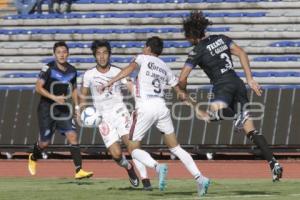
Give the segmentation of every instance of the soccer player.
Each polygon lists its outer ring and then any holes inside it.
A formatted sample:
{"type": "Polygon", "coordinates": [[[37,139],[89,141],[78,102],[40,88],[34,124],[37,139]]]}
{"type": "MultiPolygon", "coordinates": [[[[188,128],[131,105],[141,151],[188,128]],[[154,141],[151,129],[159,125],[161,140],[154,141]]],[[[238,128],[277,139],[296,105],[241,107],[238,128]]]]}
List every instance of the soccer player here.
{"type": "MultiPolygon", "coordinates": [[[[131,118],[126,106],[123,101],[123,96],[121,90],[123,85],[127,85],[130,90],[132,86],[131,82],[124,79],[115,83],[113,86],[112,90],[102,90],[102,87],[122,70],[110,63],[111,49],[110,43],[105,40],[95,40],[92,44],[91,49],[96,60],[97,65],[94,67],[86,71],[83,77],[83,82],[80,97],[82,108],[86,107],[86,101],[91,90],[91,92],[94,106],[101,116],[102,120],[99,126],[99,131],[105,145],[118,165],[124,168],[128,173],[130,182],[134,187],[138,187],[139,183],[139,180],[134,170],[133,164],[126,159],[122,152],[119,142],[120,138],[127,146],[128,142],[128,137],[130,130],[131,122],[131,118]]],[[[144,187],[144,190],[152,190],[149,178],[148,179],[146,168],[143,164],[136,160],[133,160],[137,167],[140,173],[144,187]]]]}
{"type": "Polygon", "coordinates": [[[268,162],[271,169],[273,181],[278,181],[282,176],[283,169],[276,160],[268,146],[265,138],[254,126],[253,121],[250,117],[249,110],[249,101],[247,95],[247,91],[244,82],[238,77],[233,68],[232,55],[234,55],[238,57],[245,73],[247,82],[250,88],[260,97],[262,92],[259,84],[253,79],[247,55],[241,47],[234,43],[232,39],[224,35],[212,35],[206,36],[205,34],[207,26],[212,24],[209,20],[204,17],[202,11],[193,11],[190,15],[183,23],[184,34],[187,40],[191,42],[194,46],[193,50],[189,54],[184,66],[182,69],[179,81],[181,89],[186,89],[187,78],[190,73],[197,65],[201,67],[207,75],[213,86],[212,90],[214,95],[210,105],[211,121],[216,121],[224,119],[236,119],[235,124],[236,130],[244,130],[248,139],[259,147],[264,157],[268,162]]]}
{"type": "Polygon", "coordinates": [[[70,65],[67,61],[69,54],[69,48],[65,42],[58,42],[54,44],[53,50],[55,61],[50,62],[42,68],[35,86],[37,93],[41,95],[40,101],[38,107],[38,118],[40,133],[39,141],[33,146],[33,152],[29,156],[28,168],[31,175],[36,175],[36,167],[37,161],[41,156],[41,152],[48,146],[55,131],[56,130],[65,135],[70,145],[70,150],[75,167],[75,179],[89,178],[94,174],[91,172],[87,172],[82,169],[82,162],[80,150],[80,147],[77,140],[77,135],[75,131],[75,126],[72,120],[72,105],[71,105],[65,101],[71,96],[77,112],[79,107],[78,105],[77,86],[76,84],[77,72],[74,66],[70,65]]]}
{"type": "Polygon", "coordinates": [[[154,124],[163,135],[165,144],[167,145],[172,154],[176,155],[182,162],[195,179],[197,183],[198,192],[200,196],[205,195],[208,189],[210,183],[209,179],[202,175],[195,163],[190,154],[183,149],[181,147],[178,143],[175,135],[169,109],[167,108],[164,98],[164,90],[167,85],[173,87],[178,94],[182,95],[181,91],[177,85],[178,82],[171,70],[158,56],[162,53],[163,47],[163,41],[158,37],[152,37],[147,40],[143,50],[143,54],[139,55],[125,68],[106,85],[106,87],[111,87],[111,85],[132,73],[134,70],[138,70],[134,92],[136,107],[136,111],[133,115],[133,122],[130,135],[129,150],[133,158],[138,160],[147,166],[147,167],[154,168],[159,175],[159,189],[164,191],[166,184],[165,180],[168,168],[166,164],[160,164],[151,157],[149,153],[140,149],[142,139],[145,135],[147,130],[154,124]]]}

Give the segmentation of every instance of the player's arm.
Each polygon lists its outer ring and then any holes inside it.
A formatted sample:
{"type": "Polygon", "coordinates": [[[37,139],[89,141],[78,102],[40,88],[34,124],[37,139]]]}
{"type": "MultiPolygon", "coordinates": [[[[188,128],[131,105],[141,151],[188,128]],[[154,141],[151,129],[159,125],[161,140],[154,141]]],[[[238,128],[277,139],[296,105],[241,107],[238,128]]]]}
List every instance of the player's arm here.
{"type": "Polygon", "coordinates": [[[240,47],[237,44],[233,43],[232,43],[230,47],[230,50],[233,55],[238,56],[243,69],[245,74],[248,85],[250,86],[252,90],[254,90],[257,95],[260,96],[261,96],[261,92],[262,93],[260,85],[254,80],[252,74],[248,57],[247,53],[240,47]]]}
{"type": "Polygon", "coordinates": [[[91,81],[90,73],[89,72],[85,72],[82,78],[82,84],[80,89],[79,96],[80,109],[81,111],[86,107],[87,103],[87,99],[89,96],[90,87],[91,81]]]}
{"type": "Polygon", "coordinates": [[[85,107],[87,103],[88,93],[89,95],[89,88],[87,87],[82,86],[80,92],[79,98],[80,104],[80,108],[82,111],[85,107]]]}
{"type": "Polygon", "coordinates": [[[60,104],[66,103],[65,102],[65,96],[61,95],[62,96],[57,96],[53,94],[52,94],[49,92],[43,87],[45,83],[45,80],[39,78],[36,83],[35,86],[35,88],[36,92],[42,96],[43,96],[56,102],[60,104]]]}
{"type": "Polygon", "coordinates": [[[133,62],[131,63],[126,67],[121,70],[118,74],[109,81],[105,87],[106,89],[106,87],[110,87],[114,83],[128,76],[138,67],[137,63],[133,62]]]}
{"type": "Polygon", "coordinates": [[[79,99],[78,95],[78,91],[77,88],[74,88],[72,92],[72,98],[74,105],[76,111],[79,111],[80,107],[79,106],[79,100],[77,99],[79,99]]]}
{"type": "Polygon", "coordinates": [[[179,86],[182,90],[186,90],[187,83],[187,79],[189,75],[193,68],[185,64],[181,71],[178,84],[179,86]]]}
{"type": "Polygon", "coordinates": [[[80,113],[79,101],[77,85],[77,71],[75,71],[76,75],[74,76],[70,82],[71,86],[72,93],[71,94],[71,95],[73,102],[75,110],[75,117],[78,117],[80,113]]]}
{"type": "Polygon", "coordinates": [[[196,114],[200,119],[205,121],[208,122],[210,118],[208,113],[204,111],[199,108],[196,100],[195,100],[183,90],[182,90],[178,84],[177,85],[173,87],[177,95],[177,97],[188,105],[193,107],[193,110],[194,108],[196,114]]]}

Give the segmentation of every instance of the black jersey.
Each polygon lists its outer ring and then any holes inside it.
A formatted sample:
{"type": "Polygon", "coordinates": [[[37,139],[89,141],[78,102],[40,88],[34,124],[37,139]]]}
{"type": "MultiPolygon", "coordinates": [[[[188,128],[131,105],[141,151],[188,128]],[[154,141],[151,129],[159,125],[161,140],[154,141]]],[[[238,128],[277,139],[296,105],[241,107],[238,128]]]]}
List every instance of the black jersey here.
{"type": "Polygon", "coordinates": [[[224,77],[227,76],[237,77],[237,76],[233,69],[233,65],[231,56],[230,47],[233,41],[228,37],[224,35],[210,35],[210,36],[200,41],[189,54],[185,64],[194,68],[198,65],[202,68],[209,78],[213,84],[224,77]]]}
{"type": "MultiPolygon", "coordinates": [[[[76,71],[75,67],[67,63],[67,70],[65,71],[60,70],[57,66],[55,61],[52,61],[43,67],[39,75],[39,79],[42,79],[45,83],[43,87],[50,93],[54,94],[55,95],[66,95],[64,96],[71,95],[69,94],[73,91],[70,91],[76,88],[77,71],[76,71]]],[[[46,97],[42,96],[40,101],[43,102],[53,103],[53,100],[50,99],[46,97]]]]}

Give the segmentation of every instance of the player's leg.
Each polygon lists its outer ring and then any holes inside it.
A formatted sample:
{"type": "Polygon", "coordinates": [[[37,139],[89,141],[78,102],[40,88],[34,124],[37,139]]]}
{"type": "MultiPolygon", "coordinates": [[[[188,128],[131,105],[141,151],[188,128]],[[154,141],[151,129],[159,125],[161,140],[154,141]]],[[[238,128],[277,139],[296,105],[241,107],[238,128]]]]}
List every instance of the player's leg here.
{"type": "Polygon", "coordinates": [[[164,134],[164,140],[169,149],[175,156],[179,158],[186,168],[192,175],[197,182],[198,190],[199,195],[202,196],[206,194],[209,186],[210,184],[210,180],[201,173],[193,159],[189,153],[183,149],[181,147],[178,143],[176,137],[174,133],[170,133],[172,134],[164,134]]]}
{"type": "Polygon", "coordinates": [[[42,105],[40,104],[38,108],[38,116],[39,132],[39,140],[34,144],[33,148],[33,152],[29,154],[28,163],[28,169],[31,175],[35,175],[36,174],[37,160],[41,158],[42,156],[42,152],[48,145],[52,137],[53,133],[53,129],[55,125],[55,121],[51,118],[50,113],[50,111],[47,105],[42,105]]]}
{"type": "Polygon", "coordinates": [[[72,157],[75,168],[75,177],[76,179],[89,178],[93,176],[93,172],[88,172],[83,170],[82,167],[82,159],[80,150],[80,146],[78,142],[77,135],[77,134],[74,130],[70,130],[65,132],[65,135],[70,145],[70,149],[71,157],[72,157]]]}
{"type": "Polygon", "coordinates": [[[180,160],[185,166],[195,179],[196,180],[197,184],[198,191],[200,196],[202,196],[206,194],[210,183],[209,179],[203,176],[202,174],[199,170],[196,164],[191,156],[188,152],[181,148],[177,141],[176,135],[174,133],[174,129],[169,110],[166,106],[164,106],[160,108],[160,115],[158,120],[156,124],[156,126],[163,134],[164,132],[164,141],[165,143],[168,147],[172,154],[173,154],[180,159],[180,160]]]}
{"type": "Polygon", "coordinates": [[[139,110],[132,113],[132,122],[129,135],[129,140],[126,140],[126,138],[124,138],[127,145],[128,152],[131,154],[132,158],[137,160],[143,164],[147,167],[151,168],[155,168],[159,165],[158,162],[153,159],[149,153],[143,150],[141,150],[141,142],[146,133],[146,132],[152,125],[155,121],[155,116],[154,118],[155,113],[153,111],[149,110],[149,106],[145,105],[147,106],[141,106],[139,110]]]}
{"type": "Polygon", "coordinates": [[[151,109],[151,106],[148,105],[140,106],[140,107],[137,112],[133,112],[132,117],[133,115],[133,122],[131,126],[129,137],[128,148],[128,152],[131,154],[132,158],[138,161],[147,167],[155,169],[159,177],[159,188],[162,192],[165,188],[166,184],[167,169],[167,165],[158,163],[157,161],[153,159],[149,153],[141,149],[141,142],[146,132],[153,124],[156,120],[156,115],[155,110],[151,109]]]}
{"type": "Polygon", "coordinates": [[[56,128],[61,134],[65,136],[70,146],[70,150],[71,156],[72,157],[75,168],[75,179],[79,179],[92,177],[93,176],[93,172],[88,172],[82,169],[82,160],[81,153],[76,130],[76,126],[75,122],[70,114],[72,113],[69,110],[65,109],[55,109],[54,107],[54,111],[57,118],[60,118],[60,120],[56,120],[56,128]]]}
{"type": "MultiPolygon", "coordinates": [[[[135,159],[132,159],[135,165],[135,166],[139,173],[143,184],[144,190],[151,191],[152,189],[151,183],[149,178],[148,175],[147,170],[144,164],[139,161],[135,159]]],[[[129,136],[128,134],[124,134],[122,137],[122,140],[125,145],[128,146],[129,142],[129,136]]]]}
{"type": "Polygon", "coordinates": [[[42,151],[48,146],[49,142],[50,141],[38,141],[33,147],[33,152],[29,154],[28,161],[28,169],[31,175],[35,175],[36,174],[37,162],[42,156],[42,151]]]}
{"type": "Polygon", "coordinates": [[[283,169],[275,158],[273,154],[273,153],[269,147],[265,138],[259,131],[255,129],[253,122],[251,119],[249,119],[245,121],[244,126],[244,130],[246,134],[248,139],[252,142],[260,149],[263,156],[266,159],[270,166],[272,174],[272,177],[273,181],[279,181],[280,178],[282,178],[283,169]]]}
{"type": "Polygon", "coordinates": [[[242,126],[244,131],[247,136],[247,138],[257,146],[261,151],[264,158],[266,159],[270,166],[272,173],[273,181],[275,181],[279,180],[282,176],[283,169],[282,168],[277,161],[274,156],[273,153],[269,147],[265,138],[263,134],[259,133],[259,132],[255,127],[253,121],[250,116],[249,112],[246,111],[249,109],[248,101],[249,102],[246,89],[242,81],[241,82],[235,101],[236,100],[240,105],[240,112],[238,113],[237,122],[234,124],[237,125],[242,126]]]}
{"type": "MultiPolygon", "coordinates": [[[[119,141],[120,137],[118,133],[118,129],[123,129],[121,128],[126,125],[121,121],[122,115],[118,115],[123,112],[116,113],[113,111],[109,113],[102,113],[102,120],[100,124],[99,125],[99,132],[103,140],[106,147],[110,153],[113,159],[118,165],[122,167],[127,171],[129,178],[130,183],[135,187],[138,187],[139,183],[139,180],[134,170],[133,164],[128,161],[125,156],[123,156],[121,147],[119,143],[119,141]]],[[[115,107],[116,110],[120,110],[118,106],[115,107]]]]}
{"type": "Polygon", "coordinates": [[[119,143],[117,142],[115,142],[109,146],[108,149],[113,159],[118,165],[126,170],[128,174],[130,183],[133,185],[131,186],[138,187],[139,185],[139,180],[134,170],[134,167],[132,163],[128,161],[124,155],[123,156],[122,151],[119,143]]]}

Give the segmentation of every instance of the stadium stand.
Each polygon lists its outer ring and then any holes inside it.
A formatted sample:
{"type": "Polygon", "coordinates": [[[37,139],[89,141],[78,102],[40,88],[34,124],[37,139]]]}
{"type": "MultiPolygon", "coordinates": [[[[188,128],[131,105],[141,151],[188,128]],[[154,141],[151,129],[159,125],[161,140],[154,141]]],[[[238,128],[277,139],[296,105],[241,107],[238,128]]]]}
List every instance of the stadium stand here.
{"type": "MultiPolygon", "coordinates": [[[[266,105],[265,119],[259,122],[269,142],[279,151],[287,147],[291,150],[299,149],[299,128],[295,119],[299,119],[299,98],[300,68],[299,64],[300,56],[300,2],[296,0],[78,0],[72,6],[72,13],[66,14],[47,14],[48,5],[43,5],[44,14],[18,15],[11,13],[12,7],[7,1],[0,0],[1,15],[4,8],[8,11],[0,20],[0,103],[5,106],[0,108],[0,148],[15,146],[24,148],[33,143],[37,132],[35,113],[35,103],[37,99],[33,88],[38,72],[43,64],[51,60],[53,41],[66,40],[70,48],[70,62],[76,66],[81,74],[85,70],[93,66],[94,59],[91,55],[90,46],[92,40],[104,38],[112,41],[113,53],[112,62],[121,67],[126,66],[133,56],[140,52],[145,39],[150,36],[157,35],[165,39],[163,58],[178,75],[188,52],[192,49],[191,44],[185,41],[181,28],[182,17],[188,16],[190,10],[197,9],[202,9],[207,17],[215,24],[207,30],[212,34],[225,34],[231,37],[248,52],[254,75],[258,81],[264,85],[265,91],[263,97],[257,97],[250,91],[251,100],[261,102],[266,105]]],[[[236,148],[243,144],[248,144],[245,136],[234,134],[231,122],[223,122],[218,126],[209,124],[205,125],[193,117],[192,120],[174,121],[180,143],[192,149],[202,148],[198,144],[213,148],[229,147],[236,148]],[[220,134],[220,130],[230,130],[225,133],[220,134]],[[184,136],[182,132],[188,132],[188,137],[184,136]]],[[[201,70],[194,70],[189,81],[192,90],[198,92],[199,101],[205,99],[210,89],[208,80],[201,70]]],[[[100,137],[95,130],[80,129],[80,137],[81,143],[88,146],[102,144],[100,137]]],[[[147,145],[161,145],[162,141],[158,134],[149,134],[144,141],[147,145]]],[[[238,74],[244,77],[239,61],[234,57],[234,65],[238,74]]],[[[188,111],[183,105],[175,109],[179,116],[184,116],[188,111]]],[[[67,144],[65,140],[56,135],[52,144],[59,145],[67,144]]],[[[212,150],[207,147],[206,151],[212,150]]]]}

